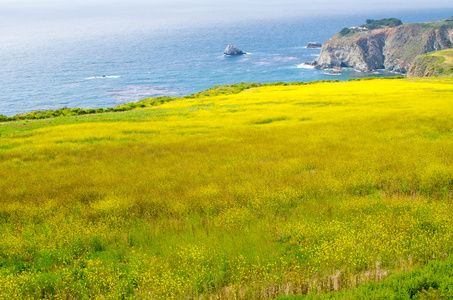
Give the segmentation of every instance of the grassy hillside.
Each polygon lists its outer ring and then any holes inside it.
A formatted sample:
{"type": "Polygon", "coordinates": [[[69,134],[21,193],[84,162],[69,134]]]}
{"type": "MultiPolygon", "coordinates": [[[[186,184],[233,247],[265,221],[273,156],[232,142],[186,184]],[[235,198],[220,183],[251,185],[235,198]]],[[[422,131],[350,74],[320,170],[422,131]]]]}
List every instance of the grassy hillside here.
{"type": "Polygon", "coordinates": [[[433,52],[417,56],[411,68],[408,73],[408,77],[419,77],[442,76],[453,76],[453,49],[446,49],[439,51],[433,52]]]}
{"type": "Polygon", "coordinates": [[[425,265],[431,261],[448,259],[453,253],[453,104],[453,79],[376,80],[300,85],[253,87],[240,93],[180,99],[157,106],[140,108],[130,111],[11,122],[0,124],[0,299],[191,299],[260,299],[291,294],[316,293],[353,288],[365,282],[378,280],[425,265]]]}
{"type": "Polygon", "coordinates": [[[435,21],[427,22],[420,23],[423,27],[430,28],[440,29],[451,28],[453,25],[453,16],[444,20],[435,21]]]}

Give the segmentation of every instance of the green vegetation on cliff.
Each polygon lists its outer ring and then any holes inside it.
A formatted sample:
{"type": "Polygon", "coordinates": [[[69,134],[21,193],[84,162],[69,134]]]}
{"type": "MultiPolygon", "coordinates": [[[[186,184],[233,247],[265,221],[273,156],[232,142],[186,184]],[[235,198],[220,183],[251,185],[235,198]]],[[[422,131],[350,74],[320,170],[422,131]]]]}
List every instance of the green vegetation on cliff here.
{"type": "Polygon", "coordinates": [[[453,76],[453,49],[446,49],[444,50],[438,51],[420,55],[416,57],[407,75],[409,77],[420,77],[443,76],[453,76]]]}
{"type": "Polygon", "coordinates": [[[367,19],[365,24],[360,27],[364,27],[370,29],[374,29],[386,27],[395,27],[403,24],[401,20],[396,18],[387,18],[379,20],[367,19]]]}
{"type": "Polygon", "coordinates": [[[351,33],[352,32],[353,32],[352,30],[346,27],[344,28],[339,32],[339,36],[342,37],[347,35],[351,33]]]}
{"type": "Polygon", "coordinates": [[[427,22],[419,23],[420,24],[424,27],[426,28],[441,29],[449,28],[453,27],[453,16],[451,17],[443,20],[427,22]]]}
{"type": "Polygon", "coordinates": [[[368,19],[366,20],[366,24],[362,25],[361,25],[359,30],[354,27],[350,28],[345,27],[339,32],[339,36],[341,37],[349,35],[353,35],[355,33],[362,31],[363,27],[370,30],[380,28],[391,27],[395,27],[403,24],[401,20],[394,18],[387,18],[385,19],[378,20],[368,19]]]}

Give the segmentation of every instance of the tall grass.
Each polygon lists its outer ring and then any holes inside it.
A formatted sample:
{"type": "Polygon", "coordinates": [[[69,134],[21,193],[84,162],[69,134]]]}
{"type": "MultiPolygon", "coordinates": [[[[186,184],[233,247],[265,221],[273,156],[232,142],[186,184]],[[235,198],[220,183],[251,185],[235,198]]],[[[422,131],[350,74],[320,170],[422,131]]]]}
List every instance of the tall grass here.
{"type": "Polygon", "coordinates": [[[289,294],[323,292],[355,287],[367,281],[380,280],[392,274],[425,265],[432,260],[442,260],[452,255],[453,129],[453,80],[377,80],[341,83],[253,87],[236,94],[222,94],[180,99],[162,105],[122,112],[0,124],[0,298],[91,299],[165,299],[174,298],[257,299],[289,294]]]}

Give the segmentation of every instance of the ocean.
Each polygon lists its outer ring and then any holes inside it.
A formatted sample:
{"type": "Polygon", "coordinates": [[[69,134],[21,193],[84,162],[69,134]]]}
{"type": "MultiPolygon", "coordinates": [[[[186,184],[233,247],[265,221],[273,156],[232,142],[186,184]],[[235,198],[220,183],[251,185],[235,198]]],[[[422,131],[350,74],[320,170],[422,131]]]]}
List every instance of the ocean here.
{"type": "Polygon", "coordinates": [[[369,18],[397,17],[408,23],[444,19],[453,15],[453,10],[442,10],[398,12],[375,14],[307,17],[233,22],[214,22],[189,26],[160,27],[132,26],[121,30],[95,31],[83,30],[75,35],[55,35],[49,38],[34,34],[23,35],[20,27],[0,37],[0,59],[3,63],[0,69],[0,115],[10,116],[35,110],[57,109],[63,107],[78,107],[85,108],[112,107],[122,103],[133,102],[147,97],[188,95],[217,85],[245,82],[285,82],[336,79],[344,80],[367,76],[391,76],[387,72],[365,73],[348,70],[340,75],[333,75],[321,70],[307,68],[303,63],[317,59],[320,49],[306,49],[308,42],[323,42],[345,27],[363,24],[369,18]],[[248,54],[238,57],[223,56],[223,51],[230,43],[248,54]]]}

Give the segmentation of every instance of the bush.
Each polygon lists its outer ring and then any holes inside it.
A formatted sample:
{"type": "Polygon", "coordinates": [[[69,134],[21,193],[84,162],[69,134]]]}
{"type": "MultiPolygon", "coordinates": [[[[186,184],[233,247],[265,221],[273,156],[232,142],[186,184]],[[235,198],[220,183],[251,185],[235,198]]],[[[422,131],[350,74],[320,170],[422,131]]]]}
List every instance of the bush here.
{"type": "Polygon", "coordinates": [[[401,20],[396,18],[387,18],[385,19],[378,20],[368,19],[366,20],[366,24],[365,24],[360,27],[365,27],[369,29],[374,29],[384,27],[395,27],[403,24],[401,20]]]}
{"type": "Polygon", "coordinates": [[[350,29],[345,27],[346,28],[344,28],[339,32],[341,36],[345,36],[349,34],[350,32],[351,34],[351,30],[350,29]]]}

